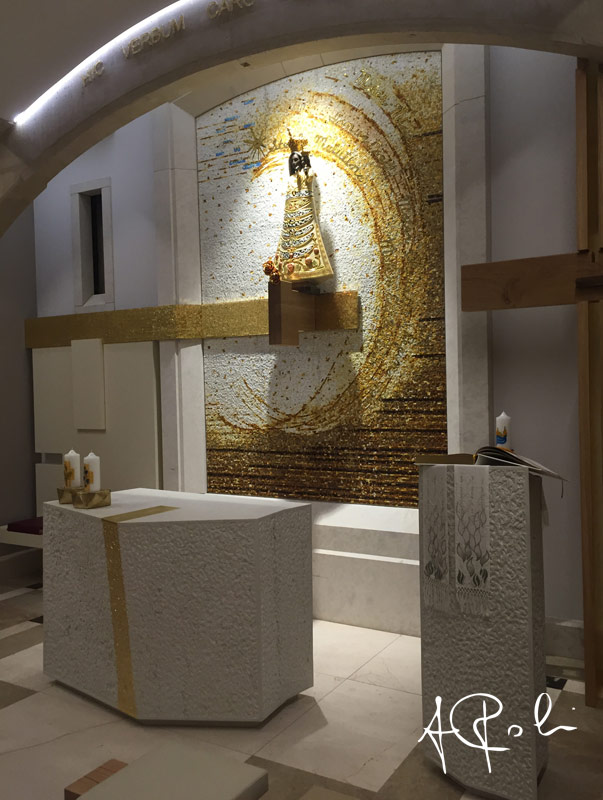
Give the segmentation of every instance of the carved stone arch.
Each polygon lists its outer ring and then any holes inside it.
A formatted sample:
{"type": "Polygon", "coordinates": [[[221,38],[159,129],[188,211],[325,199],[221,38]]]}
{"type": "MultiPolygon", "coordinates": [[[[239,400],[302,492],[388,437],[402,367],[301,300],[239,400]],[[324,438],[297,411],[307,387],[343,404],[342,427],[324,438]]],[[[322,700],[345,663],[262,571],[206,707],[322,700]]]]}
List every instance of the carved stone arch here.
{"type": "Polygon", "coordinates": [[[73,75],[27,123],[13,126],[0,137],[0,235],[42,190],[50,179],[81,153],[129,121],[160,104],[171,101],[187,91],[187,80],[195,73],[232,62],[240,66],[247,56],[294,47],[297,57],[324,49],[391,42],[416,44],[454,42],[507,45],[560,52],[603,60],[603,23],[598,0],[518,0],[502,5],[499,0],[485,0],[477,5],[473,0],[436,0],[427,4],[422,0],[396,0],[328,2],[318,0],[246,0],[216,3],[194,0],[178,9],[160,13],[129,40],[115,40],[97,57],[73,75]]]}

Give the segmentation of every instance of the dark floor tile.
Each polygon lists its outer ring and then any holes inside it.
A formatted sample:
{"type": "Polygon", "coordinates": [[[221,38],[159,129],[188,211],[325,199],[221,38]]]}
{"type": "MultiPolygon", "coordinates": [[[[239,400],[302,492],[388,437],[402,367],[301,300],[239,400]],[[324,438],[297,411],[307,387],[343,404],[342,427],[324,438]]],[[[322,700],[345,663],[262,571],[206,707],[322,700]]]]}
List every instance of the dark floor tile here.
{"type": "Polygon", "coordinates": [[[579,798],[579,800],[603,800],[603,709],[586,708],[583,695],[562,691],[547,722],[543,727],[546,732],[560,725],[573,726],[577,727],[577,731],[562,731],[552,734],[549,738],[549,755],[548,766],[539,787],[539,800],[566,800],[570,798],[579,798]]]}
{"type": "Polygon", "coordinates": [[[2,681],[0,681],[0,709],[13,704],[37,692],[25,688],[2,681]]]}
{"type": "Polygon", "coordinates": [[[33,620],[43,614],[43,593],[39,590],[34,590],[0,602],[0,608],[3,606],[9,606],[16,613],[24,615],[27,620],[33,620]]]}
{"type": "Polygon", "coordinates": [[[43,624],[43,616],[39,616],[29,621],[34,622],[39,624],[43,624]]]}
{"type": "Polygon", "coordinates": [[[43,641],[43,625],[37,625],[29,629],[5,638],[0,639],[0,659],[6,657],[15,653],[33,646],[43,641]]]}
{"type": "MultiPolygon", "coordinates": [[[[584,695],[566,691],[562,691],[552,711],[549,719],[550,725],[543,726],[547,730],[558,725],[576,726],[580,731],[593,734],[599,738],[601,745],[602,761],[603,759],[603,708],[591,708],[586,706],[584,695]]],[[[551,738],[556,738],[554,734],[551,738]]]]}
{"type": "Polygon", "coordinates": [[[560,678],[548,676],[546,678],[546,684],[547,688],[563,689],[567,681],[567,678],[560,678]]]}
{"type": "Polygon", "coordinates": [[[417,798],[424,800],[457,800],[462,797],[464,790],[445,776],[440,768],[424,755],[422,746],[418,745],[414,748],[406,759],[397,769],[377,794],[377,800],[413,800],[417,798]]]}
{"type": "Polygon", "coordinates": [[[267,770],[269,777],[269,792],[263,796],[262,800],[299,800],[315,786],[331,790],[339,793],[354,800],[375,800],[376,794],[368,790],[355,787],[349,784],[337,781],[271,761],[252,756],[246,762],[267,770]]]}
{"type": "Polygon", "coordinates": [[[28,619],[27,615],[18,608],[13,605],[8,601],[0,601],[0,630],[11,627],[25,621],[28,619]]]}

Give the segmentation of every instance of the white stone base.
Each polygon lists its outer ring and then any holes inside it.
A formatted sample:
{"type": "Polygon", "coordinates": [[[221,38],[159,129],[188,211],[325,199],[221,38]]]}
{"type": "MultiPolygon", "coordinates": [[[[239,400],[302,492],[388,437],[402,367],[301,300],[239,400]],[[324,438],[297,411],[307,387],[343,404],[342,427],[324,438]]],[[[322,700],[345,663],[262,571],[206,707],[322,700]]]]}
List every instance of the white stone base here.
{"type": "Polygon", "coordinates": [[[414,509],[328,504],[314,504],[313,543],[313,606],[315,618],[335,622],[409,635],[420,635],[418,551],[418,512],[414,509]]]}
{"type": "Polygon", "coordinates": [[[44,506],[44,613],[45,631],[44,670],[49,676],[143,721],[260,723],[286,701],[312,685],[311,505],[286,501],[146,490],[114,492],[112,507],[83,511],[53,502],[44,506]],[[102,518],[159,505],[174,506],[178,509],[117,524],[118,531],[135,708],[123,708],[124,608],[113,609],[110,590],[116,582],[108,563],[102,518]]]}

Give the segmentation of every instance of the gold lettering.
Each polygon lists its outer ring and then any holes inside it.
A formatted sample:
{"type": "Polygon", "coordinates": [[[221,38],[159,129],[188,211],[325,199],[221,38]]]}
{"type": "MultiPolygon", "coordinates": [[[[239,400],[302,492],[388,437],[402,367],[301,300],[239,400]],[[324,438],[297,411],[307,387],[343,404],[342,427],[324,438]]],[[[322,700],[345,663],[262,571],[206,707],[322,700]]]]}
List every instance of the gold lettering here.
{"type": "Polygon", "coordinates": [[[182,14],[178,20],[174,19],[171,24],[172,30],[174,34],[179,32],[185,29],[185,18],[182,14]]]}
{"type": "Polygon", "coordinates": [[[158,26],[146,32],[142,33],[140,37],[135,38],[130,41],[127,46],[122,46],[122,50],[126,58],[139,53],[158,44],[164,39],[168,39],[177,33],[185,30],[185,17],[182,15],[178,18],[173,19],[162,28],[158,26]]]}
{"type": "Polygon", "coordinates": [[[242,10],[253,6],[256,0],[212,0],[207,7],[207,11],[208,15],[212,20],[227,12],[232,13],[235,7],[242,10]]]}
{"type": "Polygon", "coordinates": [[[88,85],[96,78],[100,76],[104,73],[104,63],[101,61],[99,61],[94,65],[83,75],[82,74],[82,79],[84,86],[88,85]]]}

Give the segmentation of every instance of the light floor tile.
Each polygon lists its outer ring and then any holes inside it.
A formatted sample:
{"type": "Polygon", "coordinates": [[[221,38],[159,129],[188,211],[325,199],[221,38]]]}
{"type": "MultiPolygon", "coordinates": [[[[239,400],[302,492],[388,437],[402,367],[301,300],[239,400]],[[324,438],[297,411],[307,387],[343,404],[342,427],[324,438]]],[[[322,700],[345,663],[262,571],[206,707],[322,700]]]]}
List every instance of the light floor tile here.
{"type": "Polygon", "coordinates": [[[97,704],[58,686],[54,686],[1,710],[0,711],[0,753],[5,753],[30,747],[59,738],[65,735],[115,721],[121,717],[97,704]]]}
{"type": "Polygon", "coordinates": [[[291,725],[257,753],[258,757],[271,760],[375,791],[380,788],[416,745],[421,733],[421,698],[416,695],[367,684],[347,680],[320,701],[317,706],[291,725]]]}
{"type": "Polygon", "coordinates": [[[16,653],[34,646],[42,642],[44,634],[43,625],[34,623],[32,625],[12,635],[0,639],[0,660],[1,660],[16,653]]]}
{"type": "Polygon", "coordinates": [[[420,638],[402,635],[352,675],[352,680],[421,695],[421,643],[420,638]]]}
{"type": "Polygon", "coordinates": [[[301,695],[292,702],[284,706],[279,712],[263,725],[259,727],[228,727],[224,726],[206,727],[196,727],[200,740],[250,755],[254,755],[270,741],[300,717],[316,706],[315,698],[305,695],[301,695]]]}
{"type": "Polygon", "coordinates": [[[553,706],[554,706],[558,699],[561,693],[561,689],[556,689],[549,687],[548,686],[546,691],[551,698],[553,706]]]}
{"type": "Polygon", "coordinates": [[[207,752],[220,753],[241,761],[245,760],[248,756],[199,741],[196,729],[152,727],[121,719],[117,722],[108,723],[85,731],[81,731],[14,753],[0,755],[0,783],[2,797],[32,800],[46,800],[63,797],[65,787],[111,758],[116,758],[129,764],[151,750],[169,742],[181,741],[207,752]]]}
{"type": "Polygon", "coordinates": [[[53,681],[43,673],[43,643],[34,646],[0,659],[0,679],[36,691],[41,691],[53,685],[53,681]]]}
{"type": "Polygon", "coordinates": [[[566,691],[584,695],[585,693],[585,686],[584,682],[576,680],[567,680],[565,685],[563,691],[566,691]]]}
{"type": "Polygon", "coordinates": [[[301,800],[354,800],[348,795],[344,795],[339,792],[337,792],[321,787],[315,786],[308,792],[304,794],[301,800]]]}
{"type": "Polygon", "coordinates": [[[397,634],[319,620],[314,620],[314,667],[316,672],[343,678],[348,678],[399,637],[397,634]]]}
{"type": "Polygon", "coordinates": [[[21,613],[25,615],[26,619],[30,620],[43,615],[43,589],[39,589],[29,591],[13,598],[9,601],[11,605],[21,613]]]}
{"type": "Polygon", "coordinates": [[[20,588],[14,589],[0,594],[0,601],[7,600],[34,591],[34,590],[27,588],[20,588]]]}
{"type": "Polygon", "coordinates": [[[25,631],[31,628],[37,627],[40,624],[29,621],[26,621],[5,629],[0,630],[0,639],[6,638],[18,633],[25,631]]]}
{"type": "Polygon", "coordinates": [[[345,679],[316,672],[314,674],[314,686],[311,688],[301,693],[303,694],[312,697],[317,701],[323,698],[339,685],[345,679]]]}

